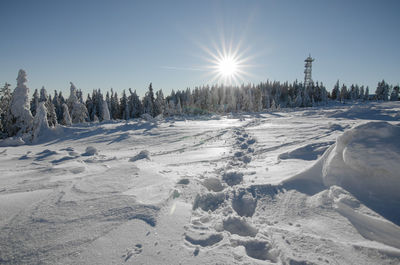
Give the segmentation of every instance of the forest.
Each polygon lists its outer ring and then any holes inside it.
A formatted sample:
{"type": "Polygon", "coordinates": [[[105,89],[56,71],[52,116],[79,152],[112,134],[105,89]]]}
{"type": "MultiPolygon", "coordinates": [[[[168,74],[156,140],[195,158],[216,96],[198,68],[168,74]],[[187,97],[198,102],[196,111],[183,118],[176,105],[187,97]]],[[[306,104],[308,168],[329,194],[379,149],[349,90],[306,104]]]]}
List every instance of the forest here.
{"type": "Polygon", "coordinates": [[[147,119],[161,116],[222,114],[244,112],[259,112],[265,110],[274,110],[284,108],[294,108],[322,106],[334,101],[343,103],[355,101],[367,101],[371,100],[394,101],[399,100],[399,86],[388,85],[384,80],[378,83],[374,94],[370,94],[369,88],[355,84],[348,87],[344,84],[340,85],[338,80],[330,93],[321,82],[316,82],[306,87],[296,80],[292,83],[286,82],[270,81],[238,86],[210,85],[173,91],[166,97],[161,89],[155,92],[151,82],[144,97],[140,98],[136,91],[131,89],[123,90],[120,96],[112,89],[104,94],[100,89],[95,89],[85,97],[81,89],[78,89],[71,81],[69,97],[64,97],[63,93],[55,90],[53,95],[43,87],[39,90],[35,89],[30,100],[26,72],[21,69],[18,74],[16,88],[11,92],[11,85],[6,82],[0,91],[0,137],[4,138],[21,135],[39,130],[42,126],[53,127],[59,124],[67,126],[77,123],[88,122],[99,122],[107,120],[127,120],[137,118],[143,118],[147,119]]]}

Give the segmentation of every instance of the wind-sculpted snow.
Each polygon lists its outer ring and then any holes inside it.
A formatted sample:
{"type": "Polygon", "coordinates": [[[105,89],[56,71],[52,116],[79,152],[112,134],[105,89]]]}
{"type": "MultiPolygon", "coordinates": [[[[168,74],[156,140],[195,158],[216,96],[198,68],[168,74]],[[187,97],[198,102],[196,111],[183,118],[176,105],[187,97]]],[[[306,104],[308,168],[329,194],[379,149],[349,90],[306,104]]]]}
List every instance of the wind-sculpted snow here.
{"type": "Polygon", "coordinates": [[[398,264],[400,260],[400,230],[396,219],[399,215],[398,196],[399,126],[395,119],[400,107],[398,102],[360,104],[352,114],[350,104],[321,108],[282,110],[272,112],[231,114],[227,116],[186,116],[148,121],[138,120],[114,121],[49,128],[49,134],[41,135],[37,144],[25,143],[0,149],[0,264],[302,264],[398,264]],[[373,119],[382,119],[391,123],[366,123],[370,112],[373,119]]]}
{"type": "Polygon", "coordinates": [[[323,157],[312,167],[301,173],[285,183],[286,187],[293,187],[297,186],[300,190],[307,187],[310,191],[315,187],[315,191],[321,190],[322,186],[328,187],[334,185],[341,186],[350,192],[369,207],[376,211],[395,223],[400,224],[400,176],[398,172],[400,172],[400,143],[398,140],[400,133],[400,127],[386,122],[370,122],[356,127],[347,131],[337,139],[336,144],[327,150],[323,157]]]}

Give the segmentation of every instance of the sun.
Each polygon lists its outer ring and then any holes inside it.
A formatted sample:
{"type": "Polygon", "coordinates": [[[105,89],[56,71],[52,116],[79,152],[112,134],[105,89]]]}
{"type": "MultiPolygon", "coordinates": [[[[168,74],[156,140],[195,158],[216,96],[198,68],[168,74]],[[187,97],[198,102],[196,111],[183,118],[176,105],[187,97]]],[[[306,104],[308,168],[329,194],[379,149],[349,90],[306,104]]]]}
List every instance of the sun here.
{"type": "Polygon", "coordinates": [[[238,63],[236,59],[228,55],[228,56],[221,58],[218,61],[217,67],[220,75],[225,78],[231,78],[238,74],[238,63]]]}
{"type": "Polygon", "coordinates": [[[210,42],[212,43],[211,47],[203,46],[204,45],[199,46],[208,54],[203,58],[209,63],[206,67],[207,71],[207,75],[211,76],[210,83],[214,83],[231,86],[232,85],[239,85],[245,82],[247,77],[251,76],[248,69],[254,66],[248,64],[251,58],[252,57],[248,55],[246,50],[241,49],[240,41],[235,48],[231,41],[229,44],[223,41],[218,45],[214,42],[210,42]]]}

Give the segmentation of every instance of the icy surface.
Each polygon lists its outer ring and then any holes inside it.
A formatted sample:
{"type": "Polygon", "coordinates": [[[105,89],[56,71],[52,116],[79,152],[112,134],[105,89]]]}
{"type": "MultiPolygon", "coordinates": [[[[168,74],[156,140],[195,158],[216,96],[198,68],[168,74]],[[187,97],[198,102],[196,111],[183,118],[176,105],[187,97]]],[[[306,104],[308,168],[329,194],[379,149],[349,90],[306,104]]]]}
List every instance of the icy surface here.
{"type": "Polygon", "coordinates": [[[338,106],[223,116],[181,117],[152,120],[109,121],[92,124],[76,124],[70,127],[60,126],[34,144],[24,144],[23,139],[2,141],[0,151],[0,264],[277,264],[400,264],[399,197],[399,142],[400,104],[395,102],[338,106]]]}

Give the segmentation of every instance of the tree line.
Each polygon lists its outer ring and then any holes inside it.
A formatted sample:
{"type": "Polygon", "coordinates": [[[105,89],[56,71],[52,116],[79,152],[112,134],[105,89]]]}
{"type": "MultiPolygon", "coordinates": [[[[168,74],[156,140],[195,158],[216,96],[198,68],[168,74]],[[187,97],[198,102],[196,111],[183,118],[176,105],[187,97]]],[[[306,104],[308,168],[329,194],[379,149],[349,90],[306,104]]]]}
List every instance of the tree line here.
{"type": "Polygon", "coordinates": [[[53,95],[49,94],[44,87],[35,90],[31,99],[29,99],[29,89],[26,85],[27,80],[25,70],[19,70],[16,88],[11,92],[10,84],[6,83],[0,90],[0,137],[20,136],[33,131],[37,131],[43,126],[54,127],[58,124],[68,126],[75,123],[104,121],[109,120],[128,120],[133,118],[181,115],[200,115],[212,113],[224,114],[234,112],[259,112],[263,110],[286,108],[307,107],[325,105],[329,100],[333,100],[342,102],[358,100],[399,100],[399,86],[390,86],[383,80],[379,82],[374,95],[369,95],[369,88],[355,84],[348,87],[344,84],[340,85],[338,80],[331,92],[328,92],[322,83],[316,82],[305,88],[301,82],[296,81],[292,83],[273,81],[262,82],[256,85],[252,84],[237,86],[216,85],[196,87],[191,89],[172,91],[168,96],[164,96],[162,89],[154,92],[151,82],[144,97],[140,98],[134,89],[123,90],[120,98],[113,88],[104,95],[100,89],[95,89],[84,98],[82,91],[71,82],[69,98],[65,98],[61,92],[54,91],[53,95]]]}

